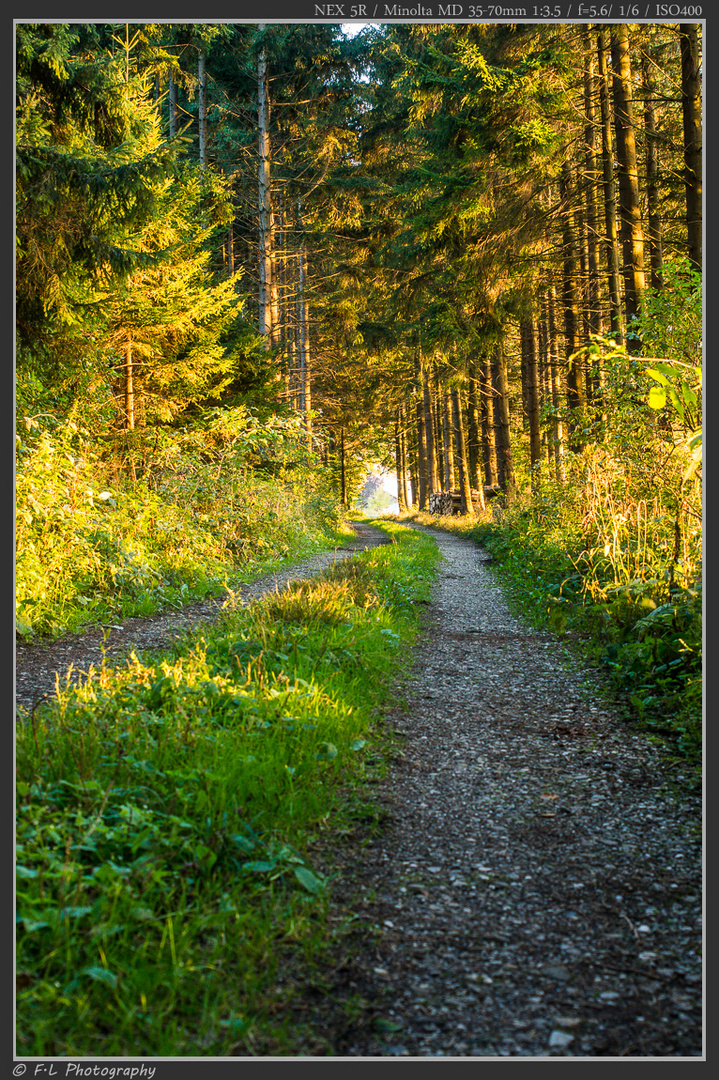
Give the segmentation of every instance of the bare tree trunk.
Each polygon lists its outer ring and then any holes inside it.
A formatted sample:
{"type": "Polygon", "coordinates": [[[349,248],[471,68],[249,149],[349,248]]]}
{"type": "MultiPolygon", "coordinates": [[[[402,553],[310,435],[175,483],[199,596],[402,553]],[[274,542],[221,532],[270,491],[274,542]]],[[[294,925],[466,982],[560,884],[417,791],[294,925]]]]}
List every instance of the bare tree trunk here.
{"type": "MultiPolygon", "coordinates": [[[[633,111],[628,29],[626,23],[611,27],[611,49],[613,72],[613,93],[617,156],[619,167],[620,215],[622,238],[625,291],[625,307],[628,337],[631,317],[638,314],[645,285],[644,266],[644,244],[640,202],[633,111]]],[[[630,351],[636,351],[639,345],[633,335],[628,345],[630,351]]]]}
{"type": "Polygon", "coordinates": [[[265,348],[270,349],[273,332],[271,295],[272,291],[272,231],[272,211],[270,169],[271,156],[269,127],[270,111],[266,49],[262,48],[258,58],[258,119],[259,143],[259,330],[265,341],[265,348]]]}
{"type": "Polygon", "coordinates": [[[530,437],[530,460],[531,466],[537,465],[541,459],[541,437],[539,403],[539,379],[536,331],[533,318],[529,317],[522,320],[521,327],[521,341],[523,361],[522,367],[526,385],[526,399],[527,415],[530,437]]]}
{"type": "Polygon", "coordinates": [[[227,271],[230,278],[234,278],[234,221],[231,221],[227,228],[227,271]]]}
{"type": "Polygon", "coordinates": [[[597,198],[597,183],[598,175],[596,145],[596,133],[597,125],[595,100],[596,84],[593,53],[589,29],[586,25],[582,30],[585,58],[584,81],[585,122],[584,140],[585,162],[585,177],[584,188],[585,194],[588,272],[587,289],[587,305],[588,329],[591,334],[599,334],[601,329],[600,285],[597,198]]]}
{"type": "Polygon", "coordinates": [[[345,453],[345,430],[343,425],[340,434],[340,450],[341,472],[341,503],[344,509],[348,509],[347,492],[346,464],[345,453]]]}
{"type": "Polygon", "coordinates": [[[608,49],[606,31],[602,26],[597,29],[598,39],[598,52],[602,141],[603,181],[604,195],[608,284],[610,307],[610,319],[611,329],[618,343],[624,345],[625,333],[621,295],[617,225],[616,188],[614,176],[614,161],[607,61],[607,53],[608,49]]]}
{"type": "Polygon", "coordinates": [[[452,407],[451,396],[446,376],[443,381],[442,394],[442,424],[444,469],[443,486],[443,491],[452,491],[454,487],[454,456],[452,446],[452,422],[451,415],[452,407]]]}
{"type": "Polygon", "coordinates": [[[496,433],[495,416],[495,393],[492,372],[492,365],[489,356],[485,355],[481,362],[481,397],[483,406],[482,413],[482,437],[483,459],[485,481],[488,486],[495,487],[498,483],[496,433]]]}
{"type": "Polygon", "coordinates": [[[472,360],[468,368],[468,392],[467,427],[469,479],[471,488],[478,491],[483,485],[483,480],[480,476],[479,469],[479,463],[481,452],[480,423],[479,416],[479,393],[476,361],[472,360]]]}
{"type": "Polygon", "coordinates": [[[702,157],[701,84],[701,55],[698,24],[680,24],[680,42],[682,69],[682,97],[687,230],[689,259],[694,268],[702,271],[702,157]]]}
{"type": "Polygon", "coordinates": [[[130,430],[134,429],[136,425],[135,400],[134,375],[134,368],[132,342],[127,341],[125,351],[125,364],[124,397],[126,428],[130,430]]]}
{"type": "Polygon", "coordinates": [[[422,376],[422,383],[424,414],[425,440],[425,449],[427,461],[427,471],[428,493],[436,492],[439,488],[434,432],[429,383],[430,379],[430,373],[423,365],[422,376]]]}
{"type": "Polygon", "coordinates": [[[397,414],[398,424],[399,448],[401,463],[401,478],[398,472],[398,501],[401,508],[404,503],[404,508],[409,509],[413,504],[410,476],[410,457],[407,444],[406,417],[404,403],[398,406],[397,414]]]}
{"type": "MultiPolygon", "coordinates": [[[[461,403],[458,388],[452,387],[451,394],[455,443],[455,449],[459,478],[459,484],[461,504],[461,513],[472,517],[474,513],[467,463],[466,444],[461,403]]],[[[483,509],[483,494],[480,489],[483,509]]]]}
{"type": "Polygon", "coordinates": [[[517,488],[513,464],[510,436],[510,418],[508,377],[506,357],[503,341],[498,340],[493,359],[493,379],[497,393],[495,413],[497,417],[497,459],[499,483],[508,500],[512,498],[516,492],[517,488]]]}
{"type": "Polygon", "coordinates": [[[309,308],[307,296],[307,251],[304,242],[302,242],[299,255],[299,314],[300,318],[299,337],[299,376],[301,400],[307,434],[308,444],[310,448],[312,444],[311,411],[311,376],[310,355],[309,308]]]}
{"type": "Polygon", "coordinates": [[[648,239],[650,256],[651,284],[654,289],[660,289],[662,285],[663,253],[662,221],[659,200],[658,169],[658,149],[656,133],[656,121],[653,97],[656,91],[650,58],[645,50],[642,55],[642,76],[644,95],[645,159],[647,189],[648,239]]]}
{"type": "Polygon", "coordinates": [[[427,509],[428,495],[427,463],[425,437],[424,411],[421,386],[422,377],[420,360],[415,357],[415,379],[419,386],[418,395],[415,408],[417,437],[417,456],[419,495],[419,508],[422,512],[427,509]]]}
{"type": "Polygon", "coordinates": [[[206,62],[207,56],[205,48],[201,48],[198,60],[198,115],[199,137],[199,158],[202,169],[206,167],[207,163],[207,81],[206,62]]]}
{"type": "Polygon", "coordinates": [[[412,463],[407,438],[407,431],[405,411],[403,404],[401,411],[401,442],[404,467],[404,494],[405,504],[409,510],[415,503],[412,463]]]}
{"type": "Polygon", "coordinates": [[[178,127],[178,114],[177,85],[172,70],[169,75],[168,90],[168,132],[170,140],[176,136],[178,127]]]}
{"type": "Polygon", "coordinates": [[[560,368],[556,311],[556,292],[553,284],[549,289],[545,302],[546,309],[548,362],[549,366],[553,410],[554,414],[552,423],[553,445],[556,480],[561,483],[566,481],[565,460],[565,442],[564,427],[560,412],[564,397],[560,368]]]}
{"type": "MultiPolygon", "coordinates": [[[[569,164],[565,162],[562,167],[561,187],[563,207],[563,299],[565,336],[567,360],[567,400],[574,417],[571,426],[575,433],[579,426],[579,416],[584,404],[583,372],[580,360],[574,355],[579,347],[579,315],[577,295],[577,267],[573,205],[574,194],[569,164]]],[[[576,437],[572,449],[578,449],[576,437]]]]}
{"type": "Polygon", "coordinates": [[[397,491],[398,509],[401,514],[407,509],[405,495],[405,487],[406,483],[405,474],[405,466],[403,454],[401,430],[401,416],[400,409],[398,406],[395,416],[395,465],[397,484],[397,491]]]}
{"type": "Polygon", "coordinates": [[[134,383],[134,368],[132,342],[128,341],[125,349],[124,382],[125,436],[127,451],[128,471],[134,483],[137,479],[134,456],[134,448],[129,434],[136,428],[135,390],[134,383]]]}
{"type": "Polygon", "coordinates": [[[407,458],[408,476],[407,504],[411,507],[419,504],[419,476],[420,472],[416,442],[416,425],[413,426],[408,416],[404,403],[402,409],[405,437],[405,450],[407,458]]]}

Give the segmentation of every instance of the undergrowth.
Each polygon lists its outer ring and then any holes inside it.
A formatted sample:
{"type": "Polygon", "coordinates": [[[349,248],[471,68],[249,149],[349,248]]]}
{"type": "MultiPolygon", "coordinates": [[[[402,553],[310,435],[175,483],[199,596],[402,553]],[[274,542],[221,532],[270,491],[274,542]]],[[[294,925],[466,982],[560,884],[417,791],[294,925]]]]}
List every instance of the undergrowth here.
{"type": "Polygon", "coordinates": [[[134,656],[119,670],[103,664],[76,687],[60,687],[58,700],[21,717],[17,735],[17,1054],[37,1056],[220,1056],[302,1052],[304,1033],[290,1026],[294,968],[306,969],[335,932],[326,917],[332,870],[312,863],[313,843],[351,827],[365,800],[364,783],[382,772],[383,738],[377,711],[393,688],[419,624],[418,603],[428,596],[437,556],[436,544],[418,532],[384,521],[391,542],[336,565],[318,579],[295,584],[248,607],[228,603],[219,621],[187,636],[163,656],[134,656]]]}
{"type": "Polygon", "coordinates": [[[89,624],[148,614],[231,588],[281,564],[338,543],[347,533],[323,468],[302,446],[302,433],[295,421],[275,417],[261,422],[243,407],[214,411],[181,430],[155,432],[152,453],[146,448],[130,472],[118,468],[117,455],[104,456],[77,416],[62,422],[50,415],[22,417],[17,443],[16,514],[16,629],[24,638],[73,632],[89,624]]]}

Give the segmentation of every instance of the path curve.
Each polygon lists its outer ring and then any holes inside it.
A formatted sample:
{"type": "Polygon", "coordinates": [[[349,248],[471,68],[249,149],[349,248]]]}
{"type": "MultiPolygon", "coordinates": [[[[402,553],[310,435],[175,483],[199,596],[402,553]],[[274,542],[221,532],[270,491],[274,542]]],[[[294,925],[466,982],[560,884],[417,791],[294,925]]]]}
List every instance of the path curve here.
{"type": "Polygon", "coordinates": [[[591,689],[583,688],[584,674],[555,636],[531,628],[511,614],[485,552],[470,541],[432,530],[444,557],[407,692],[409,705],[389,718],[399,731],[399,752],[376,796],[385,819],[381,835],[348,852],[335,893],[340,912],[361,917],[351,946],[327,976],[330,991],[312,1022],[332,1054],[345,1056],[618,1057],[698,1056],[702,1054],[700,799],[673,794],[662,757],[591,689]]]}
{"type": "MultiPolygon", "coordinates": [[[[28,711],[55,694],[57,677],[63,686],[67,677],[74,680],[102,662],[103,653],[119,661],[127,651],[161,649],[178,633],[213,619],[222,608],[225,597],[208,599],[188,605],[179,610],[161,612],[153,616],[128,618],[120,625],[97,627],[53,641],[29,643],[20,640],[16,645],[16,705],[28,711]]],[[[341,561],[369,548],[389,542],[389,536],[367,523],[352,521],[355,538],[350,537],[340,546],[311,556],[294,565],[263,576],[250,584],[240,586],[235,593],[245,604],[284,586],[289,582],[314,576],[337,561],[341,561]]]]}

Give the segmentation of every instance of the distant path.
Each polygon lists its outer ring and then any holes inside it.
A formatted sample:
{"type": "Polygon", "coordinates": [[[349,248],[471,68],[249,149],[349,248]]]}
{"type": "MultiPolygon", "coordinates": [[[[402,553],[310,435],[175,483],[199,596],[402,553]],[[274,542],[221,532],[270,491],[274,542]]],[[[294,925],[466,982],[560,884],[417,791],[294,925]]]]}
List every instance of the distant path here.
{"type": "Polygon", "coordinates": [[[672,1057],[702,1055],[700,800],[681,795],[681,776],[670,777],[659,754],[591,689],[597,678],[580,669],[554,635],[533,629],[511,614],[485,553],[470,541],[425,528],[435,538],[444,557],[408,689],[408,709],[391,714],[390,727],[399,729],[398,754],[377,791],[383,818],[380,835],[330,855],[344,863],[334,892],[338,912],[359,916],[352,940],[325,977],[330,995],[297,1016],[313,1025],[320,1052],[346,1056],[457,1057],[672,1057]]]}
{"type": "MultiPolygon", "coordinates": [[[[104,649],[107,655],[118,659],[130,650],[161,649],[167,645],[172,636],[195,625],[212,620],[221,609],[226,597],[222,596],[193,603],[179,610],[166,611],[147,617],[130,617],[120,624],[102,628],[96,627],[49,642],[26,643],[20,640],[16,646],[16,704],[30,710],[43,700],[54,695],[58,674],[62,685],[71,666],[74,677],[101,663],[104,649]]],[[[234,590],[244,603],[287,585],[289,581],[311,577],[332,564],[350,557],[365,549],[387,543],[389,538],[378,529],[364,522],[350,522],[357,536],[343,542],[341,546],[309,557],[294,565],[263,576],[250,584],[240,586],[234,590]]]]}

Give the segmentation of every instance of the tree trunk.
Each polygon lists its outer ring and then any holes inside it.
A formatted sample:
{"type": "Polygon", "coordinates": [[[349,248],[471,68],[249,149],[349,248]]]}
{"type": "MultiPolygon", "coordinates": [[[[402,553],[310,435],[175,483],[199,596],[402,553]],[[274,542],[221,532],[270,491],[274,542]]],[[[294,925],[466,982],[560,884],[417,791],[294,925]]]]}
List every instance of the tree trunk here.
{"type": "Polygon", "coordinates": [[[198,60],[198,115],[199,137],[199,158],[201,167],[206,169],[207,161],[207,93],[206,50],[201,48],[198,60]]]}
{"type": "Polygon", "coordinates": [[[597,125],[595,100],[596,80],[589,28],[585,26],[582,31],[585,57],[584,82],[585,126],[584,136],[585,172],[585,179],[584,183],[588,273],[587,288],[587,311],[588,329],[591,334],[600,334],[601,328],[599,250],[597,200],[597,185],[598,175],[596,145],[596,133],[597,125]]]}
{"type": "Polygon", "coordinates": [[[497,437],[497,467],[499,485],[509,501],[517,491],[511,447],[509,396],[507,365],[503,342],[498,340],[493,357],[493,379],[497,395],[495,412],[497,419],[496,429],[497,437]]]}
{"type": "Polygon", "coordinates": [[[269,128],[270,110],[266,49],[262,48],[258,58],[258,83],[259,183],[259,330],[264,339],[265,350],[270,348],[273,334],[271,292],[272,294],[272,266],[273,248],[272,209],[270,177],[270,167],[271,157],[269,128]]]}
{"type": "Polygon", "coordinates": [[[547,332],[547,357],[549,369],[553,410],[552,435],[556,480],[561,483],[566,481],[565,460],[565,444],[564,427],[561,415],[564,393],[560,368],[556,311],[556,292],[553,284],[548,290],[545,301],[547,332]]]}
{"type": "Polygon", "coordinates": [[[479,462],[481,451],[481,445],[479,411],[479,391],[476,362],[472,361],[469,365],[468,376],[468,399],[467,422],[468,454],[468,462],[470,485],[472,489],[477,490],[483,486],[484,479],[480,477],[479,462]]]}
{"type": "Polygon", "coordinates": [[[304,416],[308,445],[311,449],[312,442],[311,414],[311,375],[310,352],[309,317],[309,307],[307,297],[307,255],[306,246],[302,242],[299,257],[299,383],[301,406],[301,411],[304,416]]]}
{"type": "Polygon", "coordinates": [[[693,268],[702,271],[702,150],[701,87],[701,55],[698,24],[680,24],[680,40],[682,79],[682,97],[687,228],[689,258],[693,268]]]}
{"type": "Polygon", "coordinates": [[[407,456],[409,489],[408,496],[408,506],[414,507],[419,505],[419,476],[420,472],[416,440],[417,433],[416,425],[412,425],[407,415],[403,403],[402,410],[405,434],[405,447],[407,456]]]}
{"type": "Polygon", "coordinates": [[[656,90],[649,56],[643,51],[642,58],[642,76],[644,95],[645,161],[647,186],[646,191],[648,223],[648,236],[652,289],[662,289],[663,250],[662,221],[659,200],[658,169],[658,148],[656,134],[656,121],[653,96],[656,90]]]}
{"type": "MultiPolygon", "coordinates": [[[[460,500],[461,514],[473,516],[474,512],[471,489],[467,464],[466,443],[461,405],[458,388],[452,387],[451,394],[456,457],[459,477],[460,500]]],[[[480,488],[481,509],[485,509],[482,489],[480,488]]]]}
{"type": "Polygon", "coordinates": [[[410,459],[407,443],[407,429],[404,403],[399,406],[399,427],[400,447],[402,466],[402,493],[404,504],[407,509],[411,508],[414,502],[410,474],[411,470],[410,459]]]}
{"type": "Polygon", "coordinates": [[[454,490],[454,456],[452,446],[452,430],[453,425],[451,417],[452,409],[451,395],[446,377],[444,378],[442,390],[442,423],[443,445],[443,461],[444,465],[443,488],[445,492],[454,490]]]}
{"type": "Polygon", "coordinates": [[[420,386],[415,410],[416,414],[418,482],[419,488],[419,508],[421,512],[427,509],[428,486],[427,473],[427,464],[425,440],[425,433],[424,414],[421,385],[421,377],[419,364],[416,360],[416,372],[420,386]]]}
{"type": "MultiPolygon", "coordinates": [[[[579,417],[584,404],[583,372],[580,360],[574,355],[579,347],[579,315],[577,293],[577,266],[573,204],[574,195],[569,163],[565,162],[562,167],[561,188],[563,208],[563,293],[564,321],[567,363],[567,401],[572,413],[571,430],[576,432],[580,424],[579,417]]],[[[579,438],[575,436],[572,449],[578,449],[579,438]]]]}
{"type": "Polygon", "coordinates": [[[495,414],[495,393],[490,356],[485,355],[482,360],[480,368],[482,411],[482,442],[485,483],[490,487],[496,486],[498,482],[496,433],[495,414]]]}
{"type": "Polygon", "coordinates": [[[234,220],[228,224],[227,239],[227,260],[228,276],[232,279],[235,274],[234,241],[234,220]]]}
{"type": "Polygon", "coordinates": [[[341,474],[341,503],[344,510],[348,509],[347,498],[346,458],[345,457],[345,430],[342,426],[340,433],[340,452],[341,474]]]}
{"type": "Polygon", "coordinates": [[[423,365],[422,376],[422,384],[425,438],[425,448],[427,464],[427,475],[428,493],[433,493],[439,488],[434,431],[429,382],[430,375],[423,365]]]}
{"type": "Polygon", "coordinates": [[[541,440],[539,390],[539,377],[536,332],[534,321],[531,317],[522,320],[521,329],[521,339],[523,363],[522,367],[526,385],[527,416],[530,436],[530,460],[532,468],[541,461],[541,440]]]}
{"type": "Polygon", "coordinates": [[[176,136],[178,128],[178,111],[177,86],[172,70],[169,75],[168,90],[168,132],[170,140],[176,136]]]}
{"type": "Polygon", "coordinates": [[[395,467],[397,483],[397,493],[398,509],[401,514],[407,509],[405,497],[405,469],[402,445],[401,428],[401,419],[400,410],[398,406],[395,416],[395,467]]]}
{"type": "MultiPolygon", "coordinates": [[[[546,316],[546,308],[543,296],[540,300],[540,312],[537,323],[538,361],[540,384],[540,400],[544,403],[552,404],[551,382],[551,375],[549,359],[548,330],[546,316]]],[[[550,467],[554,462],[554,453],[550,431],[550,424],[546,424],[541,430],[541,439],[542,455],[550,467]]]]}
{"type": "Polygon", "coordinates": [[[132,342],[129,340],[126,344],[125,357],[124,400],[126,428],[130,430],[134,429],[136,425],[135,400],[134,375],[134,368],[132,342]]]}
{"type": "Polygon", "coordinates": [[[644,245],[640,203],[632,98],[628,27],[625,23],[611,27],[611,50],[613,73],[612,79],[617,156],[619,168],[619,195],[625,291],[625,308],[629,352],[636,352],[641,344],[630,332],[630,320],[639,310],[645,285],[644,268],[644,245]]]}
{"type": "Polygon", "coordinates": [[[598,52],[602,141],[603,180],[605,215],[608,288],[609,294],[611,330],[619,344],[625,344],[625,333],[621,294],[617,226],[616,186],[614,176],[614,161],[607,61],[607,43],[605,28],[598,28],[598,52]]]}

